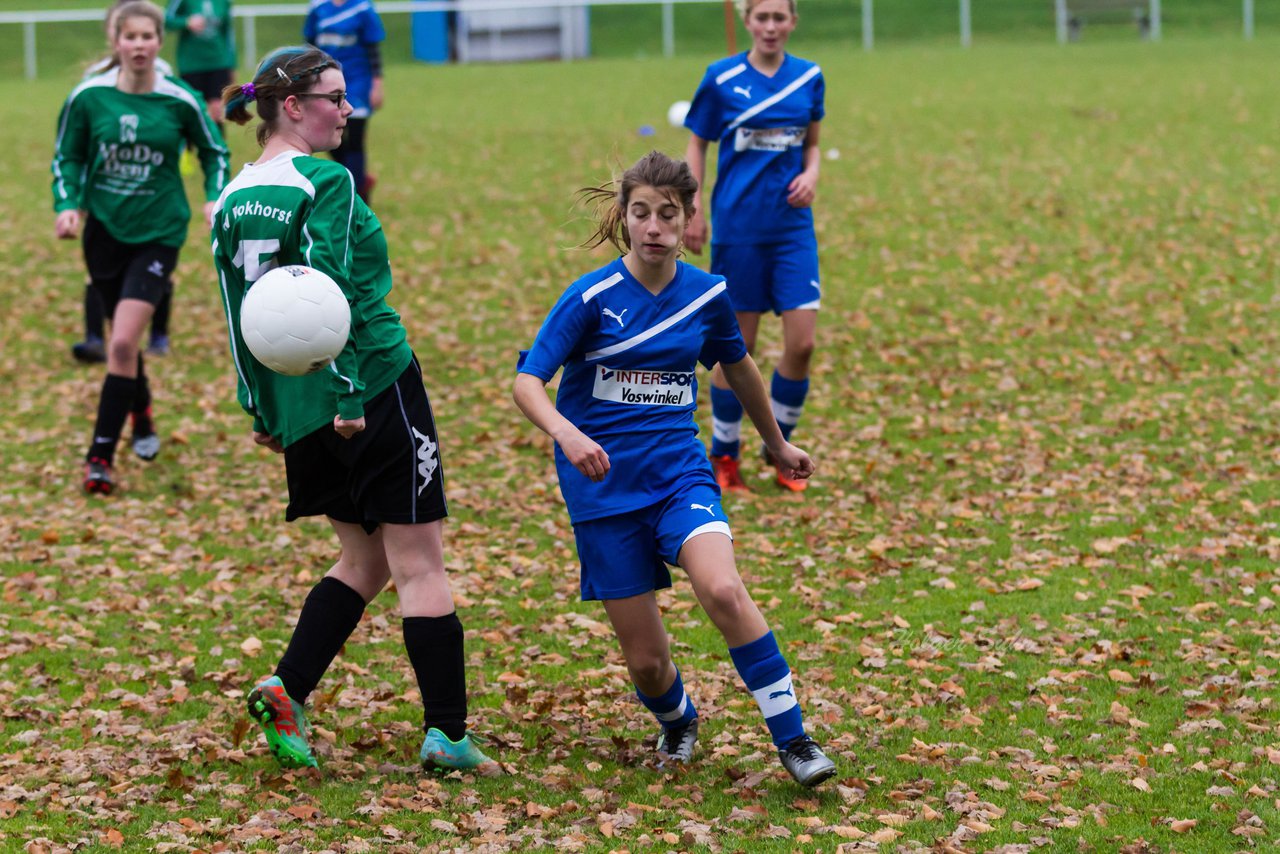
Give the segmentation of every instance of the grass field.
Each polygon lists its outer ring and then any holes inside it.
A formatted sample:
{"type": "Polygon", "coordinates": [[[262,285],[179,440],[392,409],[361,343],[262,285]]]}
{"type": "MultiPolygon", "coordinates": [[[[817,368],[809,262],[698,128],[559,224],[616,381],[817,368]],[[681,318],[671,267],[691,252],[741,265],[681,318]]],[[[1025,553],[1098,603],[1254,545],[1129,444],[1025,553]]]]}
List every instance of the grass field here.
{"type": "MultiPolygon", "coordinates": [[[[78,471],[102,374],[71,363],[83,273],[77,246],[53,240],[47,168],[57,107],[74,78],[37,81],[0,105],[0,144],[10,157],[0,231],[0,379],[7,418],[0,489],[0,850],[397,851],[555,847],[570,850],[866,850],[1219,852],[1280,846],[1280,611],[1280,428],[1276,389],[1280,109],[1273,93],[1275,42],[1204,39],[1035,47],[809,51],[826,70],[828,105],[818,214],[826,290],[811,402],[797,438],[820,463],[814,487],[802,498],[777,494],[748,462],[754,495],[728,499],[743,572],[788,652],[813,731],[840,761],[838,780],[815,793],[798,789],[777,766],[757,713],[683,578],[663,597],[678,661],[705,720],[697,762],[675,775],[651,767],[651,721],[634,701],[600,608],[576,601],[576,565],[547,444],[508,402],[513,361],[565,284],[603,258],[574,249],[589,229],[571,194],[653,146],[679,153],[685,137],[661,121],[670,102],[689,95],[709,57],[508,67],[389,68],[388,107],[371,125],[378,208],[392,247],[397,306],[423,363],[440,425],[451,503],[446,549],[468,638],[473,724],[507,771],[499,777],[426,778],[415,768],[420,704],[402,650],[393,596],[380,598],[314,697],[321,771],[280,774],[242,713],[243,693],[277,661],[303,596],[334,555],[322,524],[284,525],[281,464],[250,442],[248,420],[235,406],[221,314],[200,225],[195,225],[179,272],[174,354],[151,367],[165,452],[150,466],[121,455],[122,493],[105,501],[80,495],[78,471]]],[[[777,324],[768,324],[760,358],[767,370],[777,352],[777,324]]],[[[236,162],[253,158],[252,136],[234,131],[236,162]]]]}

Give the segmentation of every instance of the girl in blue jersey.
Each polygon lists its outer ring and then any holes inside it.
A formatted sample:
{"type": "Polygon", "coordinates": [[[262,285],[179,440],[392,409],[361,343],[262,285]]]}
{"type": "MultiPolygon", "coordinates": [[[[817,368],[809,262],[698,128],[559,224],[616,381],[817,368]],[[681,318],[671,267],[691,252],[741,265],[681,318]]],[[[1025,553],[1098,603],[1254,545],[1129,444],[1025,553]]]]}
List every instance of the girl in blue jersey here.
{"type": "Polygon", "coordinates": [[[809,455],[786,441],[770,413],[768,393],[739,333],[723,279],[677,261],[698,185],[687,165],[653,151],[624,173],[617,188],[592,188],[584,195],[601,203],[601,217],[591,246],[608,240],[626,255],[573,283],[550,312],[529,352],[522,354],[514,389],[515,401],[528,419],[554,439],[558,477],[574,528],[581,566],[582,600],[601,600],[619,641],[640,701],[657,717],[662,729],[657,750],[673,762],[689,760],[696,740],[698,717],[673,662],[654,590],[671,586],[668,564],[684,568],[705,611],[724,636],[737,669],[760,706],[784,766],[801,783],[810,787],[835,774],[834,765],[805,731],[786,660],[737,572],[729,525],[693,417],[697,397],[696,366],[720,363],[765,443],[790,478],[805,479],[814,471],[809,455]],[[554,407],[544,386],[564,366],[554,407]]]}
{"type": "Polygon", "coordinates": [[[383,79],[380,46],[387,34],[371,0],[311,0],[303,29],[304,40],[324,51],[340,63],[346,79],[347,97],[352,109],[341,144],[329,154],[353,174],[358,194],[368,205],[375,179],[368,171],[365,144],[368,121],[373,112],[381,108],[383,101],[383,79]]]}
{"type": "MultiPolygon", "coordinates": [[[[790,436],[801,415],[805,401],[821,293],[816,239],[811,208],[819,175],[819,126],[824,114],[824,81],[818,65],[785,53],[785,45],[798,20],[794,0],[745,0],[744,22],[754,42],[750,51],[711,63],[694,97],[684,125],[693,132],[685,155],[701,189],[705,180],[707,146],[713,141],[719,144],[717,179],[711,203],[714,236],[709,232],[700,191],[685,237],[687,248],[698,254],[711,236],[711,271],[727,277],[730,295],[749,353],[754,350],[761,313],[770,310],[782,316],[784,350],[772,377],[770,395],[773,414],[785,438],[790,436]]],[[[718,368],[711,377],[713,429],[711,456],[719,485],[730,492],[747,490],[739,471],[740,435],[743,406],[718,368]]],[[[775,477],[782,487],[801,492],[808,482],[790,477],[780,464],[775,477]]],[[[765,448],[765,459],[778,463],[765,448]]]]}

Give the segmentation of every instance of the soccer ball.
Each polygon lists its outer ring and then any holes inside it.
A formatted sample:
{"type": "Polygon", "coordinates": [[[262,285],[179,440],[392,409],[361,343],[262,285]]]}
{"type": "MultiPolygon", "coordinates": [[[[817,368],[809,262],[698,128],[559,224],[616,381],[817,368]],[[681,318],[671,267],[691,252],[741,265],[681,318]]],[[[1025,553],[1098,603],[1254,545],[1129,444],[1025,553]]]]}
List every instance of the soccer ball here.
{"type": "Polygon", "coordinates": [[[258,361],[275,372],[290,376],[300,376],[315,372],[329,365],[343,349],[348,339],[351,316],[346,296],[332,278],[318,270],[297,264],[271,269],[252,285],[241,304],[240,317],[241,334],[249,350],[258,361]]]}
{"type": "Polygon", "coordinates": [[[690,101],[683,100],[674,102],[669,108],[667,115],[669,124],[674,127],[683,127],[687,115],[691,105],[690,101]]]}

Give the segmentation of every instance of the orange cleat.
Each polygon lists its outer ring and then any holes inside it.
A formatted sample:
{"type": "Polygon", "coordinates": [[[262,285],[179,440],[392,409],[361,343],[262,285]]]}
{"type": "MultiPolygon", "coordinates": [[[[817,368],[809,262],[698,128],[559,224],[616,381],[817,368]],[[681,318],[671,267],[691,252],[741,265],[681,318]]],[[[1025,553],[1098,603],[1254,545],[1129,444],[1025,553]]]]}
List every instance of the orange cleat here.
{"type": "Polygon", "coordinates": [[[710,457],[716,481],[723,493],[735,492],[740,493],[745,493],[750,491],[741,477],[738,458],[726,455],[710,457]]]}

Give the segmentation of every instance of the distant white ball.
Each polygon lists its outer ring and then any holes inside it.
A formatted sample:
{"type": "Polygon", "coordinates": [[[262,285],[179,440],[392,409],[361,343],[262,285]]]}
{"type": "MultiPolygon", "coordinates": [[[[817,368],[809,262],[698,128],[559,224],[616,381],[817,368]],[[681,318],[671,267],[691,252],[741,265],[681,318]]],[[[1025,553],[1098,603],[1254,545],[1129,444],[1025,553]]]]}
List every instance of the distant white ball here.
{"type": "Polygon", "coordinates": [[[669,108],[667,115],[669,124],[674,127],[683,127],[687,115],[691,105],[690,101],[683,100],[674,102],[669,108]]]}
{"type": "Polygon", "coordinates": [[[832,147],[834,148],[829,148],[826,152],[826,158],[833,161],[840,159],[840,153],[839,149],[832,147]]]}
{"type": "Polygon", "coordinates": [[[242,337],[253,356],[272,371],[289,376],[300,376],[315,372],[329,365],[343,349],[349,337],[351,315],[346,296],[332,278],[319,270],[299,265],[273,268],[263,275],[250,287],[241,304],[240,325],[242,337]]]}

